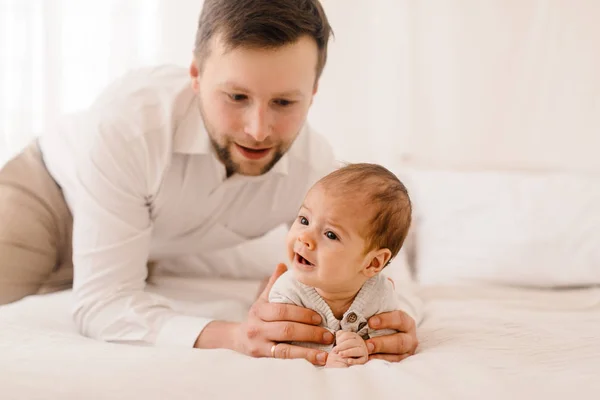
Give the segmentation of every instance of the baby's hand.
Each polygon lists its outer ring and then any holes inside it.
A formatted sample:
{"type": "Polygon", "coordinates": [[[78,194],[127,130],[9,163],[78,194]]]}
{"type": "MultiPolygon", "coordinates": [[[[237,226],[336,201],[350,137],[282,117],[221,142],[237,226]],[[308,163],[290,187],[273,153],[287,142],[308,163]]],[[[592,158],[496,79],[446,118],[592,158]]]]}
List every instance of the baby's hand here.
{"type": "Polygon", "coordinates": [[[347,360],[332,350],[332,352],[328,355],[325,366],[327,368],[345,368],[349,367],[347,360]]]}
{"type": "Polygon", "coordinates": [[[332,349],[332,353],[340,356],[349,365],[358,365],[366,363],[369,355],[366,343],[357,333],[352,332],[338,331],[336,334],[336,346],[332,349]]]}

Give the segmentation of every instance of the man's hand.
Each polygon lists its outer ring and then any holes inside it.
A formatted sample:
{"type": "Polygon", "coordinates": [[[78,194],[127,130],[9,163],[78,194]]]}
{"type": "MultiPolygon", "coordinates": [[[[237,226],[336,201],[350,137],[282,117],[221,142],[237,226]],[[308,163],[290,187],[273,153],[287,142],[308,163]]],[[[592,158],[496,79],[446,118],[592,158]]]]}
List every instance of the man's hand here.
{"type": "Polygon", "coordinates": [[[393,312],[384,313],[371,317],[368,322],[371,329],[391,329],[399,331],[400,333],[372,338],[366,341],[370,356],[368,360],[375,359],[381,359],[393,362],[398,362],[414,354],[418,346],[418,340],[416,334],[416,330],[415,321],[405,313],[401,311],[391,311],[393,312]]]}
{"type": "MultiPolygon", "coordinates": [[[[336,342],[336,346],[332,349],[332,353],[339,355],[342,361],[349,366],[352,365],[358,365],[366,363],[369,359],[369,355],[366,343],[363,338],[354,332],[339,331],[335,334],[337,338],[336,342]]],[[[331,354],[329,358],[333,358],[331,354]]],[[[329,359],[327,364],[329,367],[329,359]]]]}
{"type": "Polygon", "coordinates": [[[319,314],[311,310],[302,307],[286,304],[271,304],[268,300],[268,295],[274,283],[287,269],[284,264],[279,264],[260,296],[251,307],[246,322],[239,324],[215,321],[206,326],[196,343],[196,347],[206,348],[225,347],[256,357],[270,357],[291,359],[302,358],[307,360],[316,365],[325,365],[327,353],[319,350],[301,347],[281,342],[310,342],[330,345],[333,341],[333,335],[325,329],[317,326],[321,321],[319,314]],[[214,341],[222,342],[229,340],[226,345],[215,346],[214,341]]]}

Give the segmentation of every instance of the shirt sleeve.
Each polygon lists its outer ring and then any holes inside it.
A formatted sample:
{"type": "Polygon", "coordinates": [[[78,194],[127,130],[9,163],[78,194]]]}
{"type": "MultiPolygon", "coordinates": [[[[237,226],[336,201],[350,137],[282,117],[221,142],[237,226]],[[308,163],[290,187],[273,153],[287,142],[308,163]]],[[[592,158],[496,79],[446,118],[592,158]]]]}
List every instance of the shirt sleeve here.
{"type": "Polygon", "coordinates": [[[126,134],[133,131],[130,121],[116,121],[109,118],[110,122],[85,127],[85,138],[75,155],[77,171],[68,191],[71,199],[74,222],[73,230],[74,294],[74,317],[81,333],[99,340],[147,345],[192,347],[200,333],[211,320],[176,314],[170,305],[168,299],[146,292],[147,265],[153,225],[151,216],[152,186],[160,179],[162,172],[155,153],[160,146],[147,143],[143,137],[126,134]]]}

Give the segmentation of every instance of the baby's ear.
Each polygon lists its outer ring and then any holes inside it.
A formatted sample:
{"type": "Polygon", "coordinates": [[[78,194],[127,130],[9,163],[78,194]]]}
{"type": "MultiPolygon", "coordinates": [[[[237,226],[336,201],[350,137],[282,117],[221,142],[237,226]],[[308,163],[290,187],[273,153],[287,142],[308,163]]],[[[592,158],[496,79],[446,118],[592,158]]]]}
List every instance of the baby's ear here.
{"type": "Polygon", "coordinates": [[[366,276],[370,277],[374,276],[382,270],[386,266],[389,261],[391,257],[391,251],[386,248],[384,249],[380,249],[369,253],[370,262],[367,266],[364,271],[366,276]]]}

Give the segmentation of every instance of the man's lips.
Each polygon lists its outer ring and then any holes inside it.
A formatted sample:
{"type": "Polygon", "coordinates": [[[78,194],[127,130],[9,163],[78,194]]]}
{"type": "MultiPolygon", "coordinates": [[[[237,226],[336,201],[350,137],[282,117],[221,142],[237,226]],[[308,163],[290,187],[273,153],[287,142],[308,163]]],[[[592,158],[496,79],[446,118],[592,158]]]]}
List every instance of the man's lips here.
{"type": "Polygon", "coordinates": [[[273,147],[263,148],[253,148],[242,146],[236,143],[235,142],[235,146],[242,155],[246,158],[252,160],[258,160],[268,155],[271,151],[273,147]]]}

